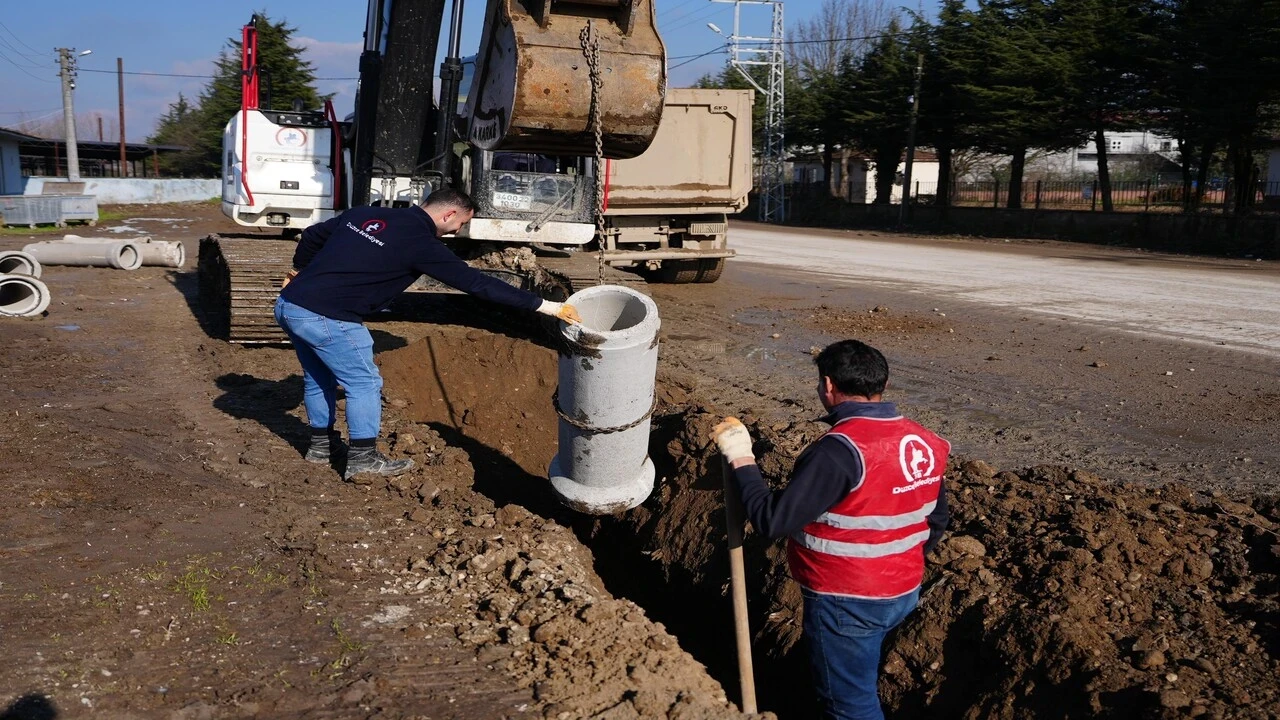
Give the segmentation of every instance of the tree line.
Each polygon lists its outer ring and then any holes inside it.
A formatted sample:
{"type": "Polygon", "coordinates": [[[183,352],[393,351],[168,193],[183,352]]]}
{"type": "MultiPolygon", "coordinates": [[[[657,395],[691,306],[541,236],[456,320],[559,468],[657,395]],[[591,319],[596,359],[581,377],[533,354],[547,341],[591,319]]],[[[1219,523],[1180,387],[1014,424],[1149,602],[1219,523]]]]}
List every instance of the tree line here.
{"type": "MultiPolygon", "coordinates": [[[[972,151],[1010,156],[1008,206],[1019,207],[1026,159],[1032,150],[1065,151],[1093,139],[1097,148],[1099,193],[1105,210],[1113,209],[1105,133],[1144,129],[1177,139],[1186,207],[1193,210],[1201,201],[1212,169],[1230,177],[1238,187],[1254,187],[1263,154],[1280,136],[1280,0],[977,0],[942,0],[935,18],[887,10],[882,0],[825,0],[817,16],[789,34],[786,132],[789,146],[821,149],[826,177],[830,178],[835,148],[852,148],[868,155],[876,168],[896,168],[905,150],[916,67],[922,67],[916,144],[936,150],[941,169],[936,202],[948,205],[957,157],[972,151]]],[[[735,67],[699,80],[703,87],[750,87],[735,67]]],[[[895,172],[877,172],[876,203],[888,203],[895,172]]],[[[1255,200],[1252,192],[1236,192],[1234,210],[1246,212],[1255,200]]]]}
{"type": "MultiPolygon", "coordinates": [[[[214,74],[194,101],[180,94],[159,120],[155,132],[147,139],[147,143],[180,146],[185,150],[163,156],[160,164],[168,174],[190,177],[218,177],[221,173],[223,132],[228,121],[240,110],[242,67],[240,36],[228,39],[215,62],[214,74]]],[[[260,104],[263,109],[291,109],[296,99],[307,109],[319,108],[325,99],[316,91],[314,66],[304,59],[302,49],[292,43],[296,28],[283,21],[272,21],[260,12],[257,24],[260,104]]]]}

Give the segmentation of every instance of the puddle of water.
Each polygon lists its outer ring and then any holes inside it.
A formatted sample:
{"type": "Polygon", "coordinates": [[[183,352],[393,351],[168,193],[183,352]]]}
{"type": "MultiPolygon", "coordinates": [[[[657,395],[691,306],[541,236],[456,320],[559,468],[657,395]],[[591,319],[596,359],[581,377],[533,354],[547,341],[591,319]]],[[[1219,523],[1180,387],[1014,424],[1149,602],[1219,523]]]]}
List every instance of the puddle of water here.
{"type": "Polygon", "coordinates": [[[79,325],[70,324],[68,325],[61,325],[55,326],[55,329],[63,330],[68,331],[76,331],[81,329],[79,325]]]}

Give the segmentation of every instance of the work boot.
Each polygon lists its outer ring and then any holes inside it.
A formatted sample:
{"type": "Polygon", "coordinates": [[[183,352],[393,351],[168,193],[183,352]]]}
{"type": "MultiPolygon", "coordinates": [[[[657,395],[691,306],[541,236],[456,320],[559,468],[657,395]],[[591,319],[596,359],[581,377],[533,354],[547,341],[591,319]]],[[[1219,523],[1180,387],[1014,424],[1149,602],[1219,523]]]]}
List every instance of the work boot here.
{"type": "Polygon", "coordinates": [[[341,438],[340,434],[331,430],[318,430],[313,429],[308,449],[304,457],[306,461],[318,464],[330,464],[333,458],[341,455],[342,451],[341,438]]]}
{"type": "Polygon", "coordinates": [[[345,470],[343,474],[344,480],[349,480],[359,474],[372,473],[388,476],[394,476],[406,472],[414,467],[414,462],[410,459],[393,460],[385,456],[374,447],[358,447],[353,444],[349,451],[345,470]]]}

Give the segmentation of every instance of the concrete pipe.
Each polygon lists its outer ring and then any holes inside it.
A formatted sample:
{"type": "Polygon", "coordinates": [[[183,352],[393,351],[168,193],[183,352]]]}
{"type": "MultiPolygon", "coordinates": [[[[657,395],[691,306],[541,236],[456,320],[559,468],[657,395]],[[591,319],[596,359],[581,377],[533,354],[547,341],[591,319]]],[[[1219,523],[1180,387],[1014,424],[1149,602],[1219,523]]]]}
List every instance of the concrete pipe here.
{"type": "Polygon", "coordinates": [[[25,275],[39,279],[42,274],[42,267],[38,261],[29,254],[21,251],[10,250],[8,251],[0,251],[0,275],[25,275]]]}
{"type": "Polygon", "coordinates": [[[40,315],[46,310],[50,302],[50,294],[48,288],[40,279],[27,275],[0,275],[0,316],[17,317],[27,317],[40,315]]]}
{"type": "Polygon", "coordinates": [[[568,299],[579,311],[584,321],[582,325],[561,325],[561,333],[570,350],[559,358],[556,410],[559,416],[559,448],[548,472],[553,489],[561,501],[574,509],[591,514],[611,514],[639,506],[653,490],[656,469],[647,454],[653,408],[660,322],[657,307],[651,298],[627,287],[607,285],[582,290],[568,299]]]}
{"type": "Polygon", "coordinates": [[[46,265],[56,265],[106,267],[128,270],[135,270],[141,266],[142,256],[137,246],[131,242],[125,241],[110,243],[44,242],[27,245],[22,249],[46,265]]]}
{"type": "MultiPolygon", "coordinates": [[[[178,241],[160,241],[154,240],[149,236],[126,240],[136,246],[141,254],[143,266],[154,266],[180,268],[185,265],[185,249],[182,243],[178,241]]],[[[120,242],[119,238],[85,237],[69,234],[64,236],[63,242],[76,243],[109,243],[120,242]]]]}

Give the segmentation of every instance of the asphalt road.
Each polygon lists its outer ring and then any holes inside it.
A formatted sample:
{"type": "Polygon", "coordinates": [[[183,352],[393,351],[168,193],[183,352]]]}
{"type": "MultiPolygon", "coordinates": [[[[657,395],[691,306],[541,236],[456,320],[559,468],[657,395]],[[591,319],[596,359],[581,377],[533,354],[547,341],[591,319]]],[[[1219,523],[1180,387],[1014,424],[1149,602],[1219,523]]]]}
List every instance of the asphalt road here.
{"type": "Polygon", "coordinates": [[[980,242],[925,238],[880,237],[837,231],[777,229],[745,223],[734,227],[731,241],[740,261],[819,274],[830,280],[877,284],[898,290],[917,291],[932,296],[1064,318],[1146,336],[1207,345],[1223,345],[1280,359],[1280,263],[1193,258],[1055,242],[980,242]]]}

